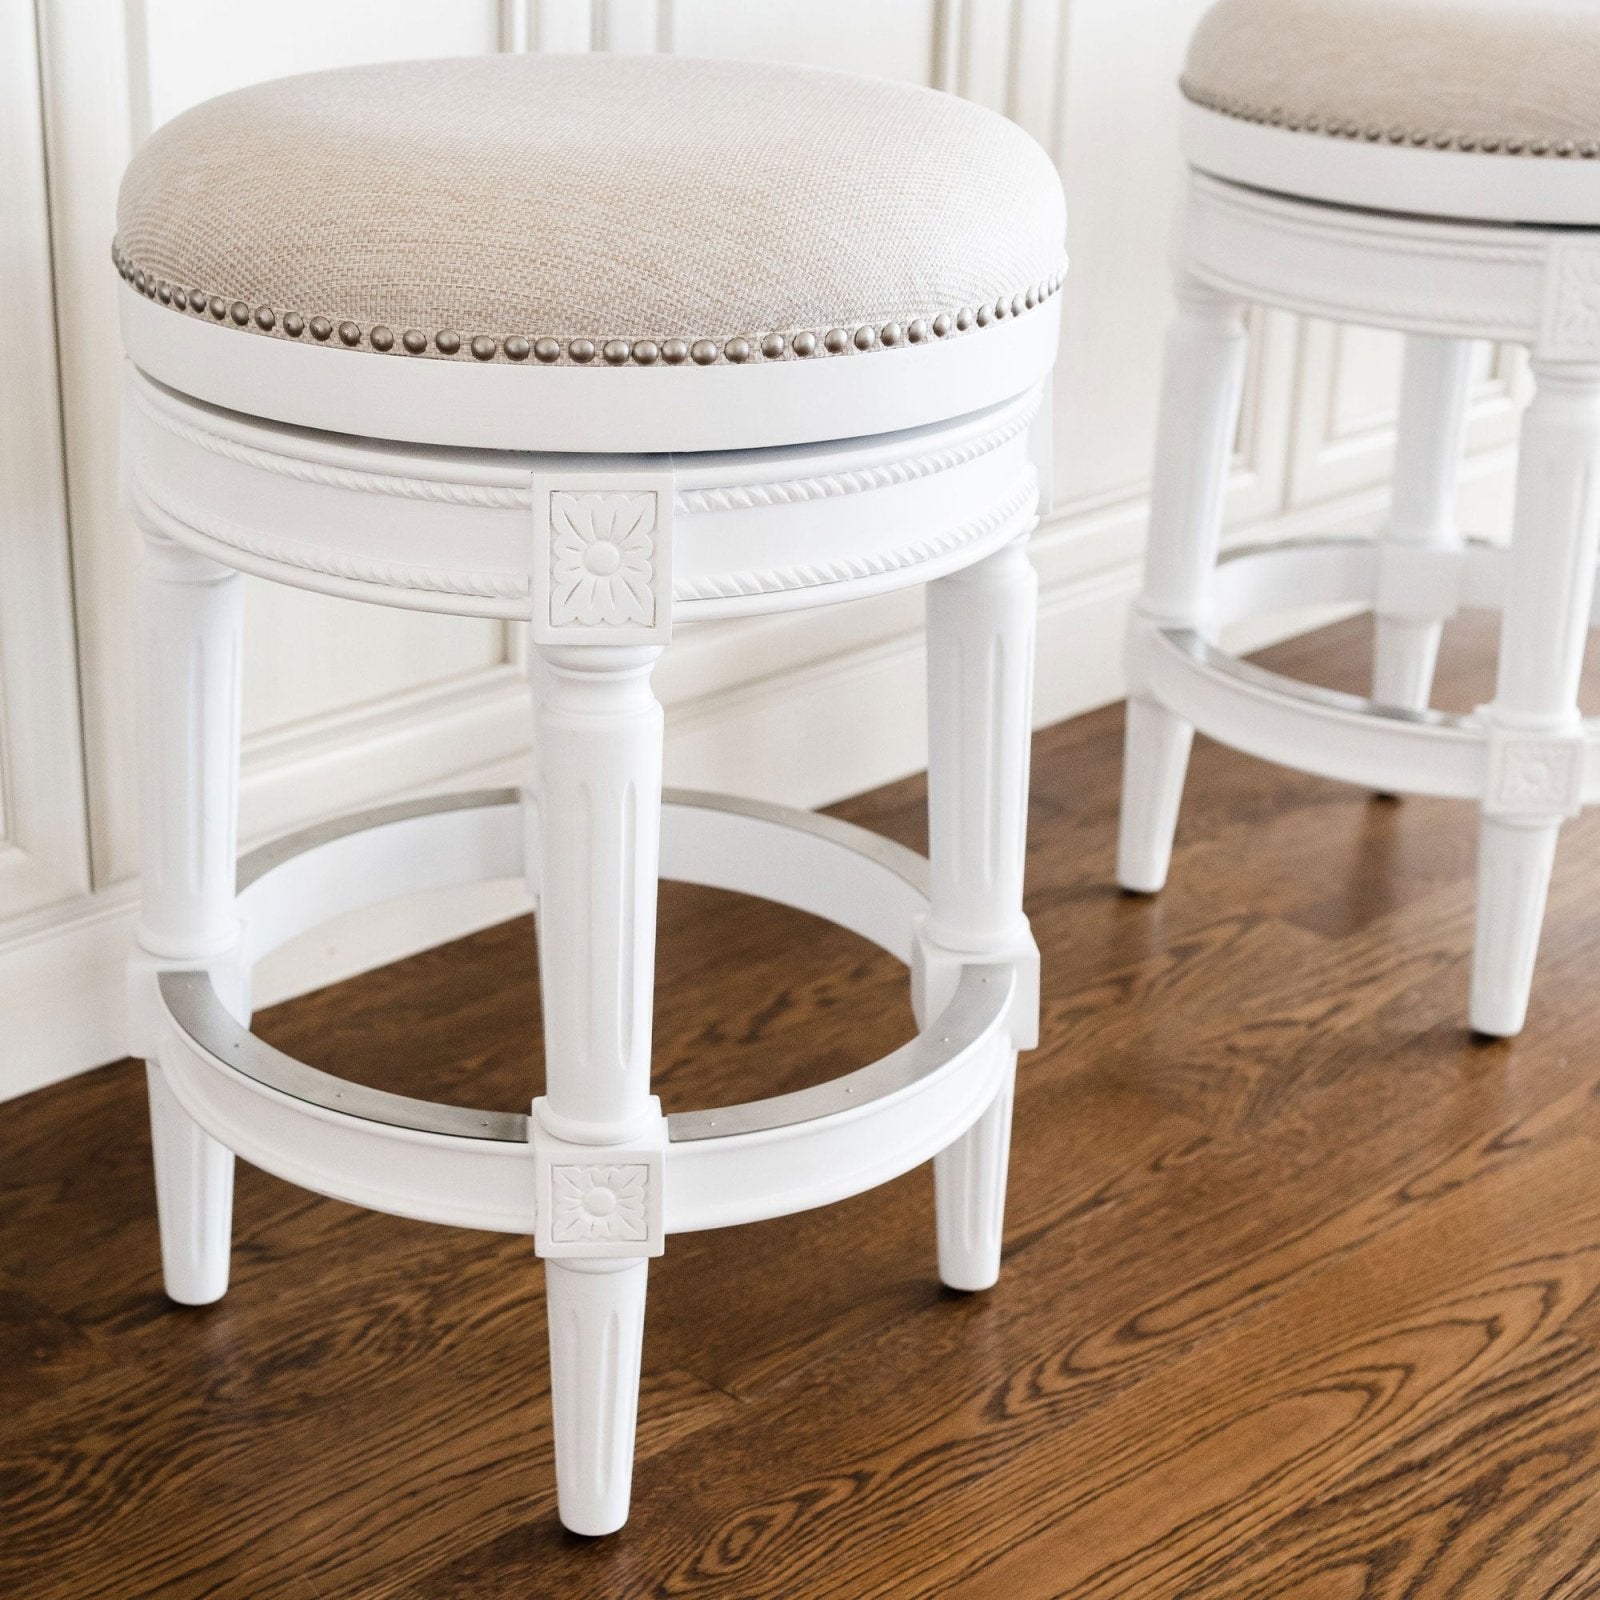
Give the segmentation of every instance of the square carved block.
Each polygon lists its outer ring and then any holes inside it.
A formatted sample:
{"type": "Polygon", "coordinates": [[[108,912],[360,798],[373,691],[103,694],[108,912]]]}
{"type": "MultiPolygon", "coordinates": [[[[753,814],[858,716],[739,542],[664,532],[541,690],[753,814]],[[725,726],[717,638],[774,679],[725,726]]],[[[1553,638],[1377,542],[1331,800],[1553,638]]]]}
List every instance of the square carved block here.
{"type": "Polygon", "coordinates": [[[1577,815],[1581,806],[1586,745],[1582,736],[1544,736],[1492,729],[1488,749],[1488,769],[1484,811],[1493,816],[1547,818],[1577,815]]]}
{"type": "Polygon", "coordinates": [[[571,477],[534,479],[535,530],[531,566],[533,639],[540,644],[665,645],[671,628],[671,531],[674,499],[671,473],[617,474],[603,478],[574,473],[571,477]]]}
{"type": "Polygon", "coordinates": [[[562,1140],[544,1129],[540,1101],[535,1102],[531,1133],[536,1170],[535,1244],[541,1257],[637,1257],[661,1254],[664,1248],[662,1176],[665,1146],[665,1121],[656,1102],[654,1123],[636,1139],[624,1145],[584,1145],[562,1140]]]}

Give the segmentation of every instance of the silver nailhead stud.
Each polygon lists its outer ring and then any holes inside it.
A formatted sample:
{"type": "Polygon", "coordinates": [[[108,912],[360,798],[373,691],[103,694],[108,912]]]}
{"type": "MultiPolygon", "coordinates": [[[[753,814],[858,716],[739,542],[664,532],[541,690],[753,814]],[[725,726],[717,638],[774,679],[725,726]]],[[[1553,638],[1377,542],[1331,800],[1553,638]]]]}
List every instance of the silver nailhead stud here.
{"type": "Polygon", "coordinates": [[[436,347],[441,354],[447,355],[453,355],[458,352],[461,346],[461,340],[460,335],[452,330],[444,330],[436,333],[434,341],[436,347]]]}
{"type": "Polygon", "coordinates": [[[188,308],[188,297],[186,291],[181,288],[173,288],[172,293],[172,304],[178,309],[183,310],[188,308]]]}
{"type": "Polygon", "coordinates": [[[865,351],[873,347],[877,340],[876,330],[867,326],[861,326],[855,331],[853,342],[858,350],[865,351]]]}
{"type": "Polygon", "coordinates": [[[975,319],[979,327],[987,327],[994,318],[994,311],[989,305],[985,304],[977,308],[975,319]]]}
{"type": "Polygon", "coordinates": [[[729,362],[742,363],[749,359],[751,352],[751,347],[748,341],[740,336],[727,341],[723,352],[729,362]]]}
{"type": "Polygon", "coordinates": [[[1035,287],[1030,287],[1026,292],[1024,299],[1024,303],[1025,309],[1031,309],[1035,308],[1041,297],[1038,291],[1035,287]]]}
{"type": "Polygon", "coordinates": [[[824,346],[829,353],[835,354],[842,353],[849,345],[849,335],[842,329],[836,328],[829,331],[824,338],[824,346]]]}
{"type": "Polygon", "coordinates": [[[394,347],[394,335],[388,327],[383,325],[375,325],[368,335],[372,348],[382,353],[386,353],[394,347]]]}
{"type": "Polygon", "coordinates": [[[779,359],[784,355],[786,347],[784,337],[778,334],[769,333],[761,340],[761,354],[768,359],[779,359]]]}
{"type": "Polygon", "coordinates": [[[568,353],[571,359],[580,363],[586,363],[592,360],[596,352],[596,348],[593,342],[587,339],[576,339],[571,341],[568,346],[568,353]]]}
{"type": "Polygon", "coordinates": [[[653,341],[643,340],[634,342],[632,349],[632,357],[635,363],[642,365],[650,365],[655,363],[659,356],[660,352],[657,345],[653,341]]]}
{"type": "Polygon", "coordinates": [[[246,325],[250,319],[250,309],[243,301],[235,301],[230,308],[230,315],[233,322],[240,327],[246,325]]]}
{"type": "Polygon", "coordinates": [[[663,344],[661,353],[663,360],[670,364],[681,364],[688,356],[689,352],[687,343],[683,340],[674,338],[668,340],[663,344]]]}
{"type": "Polygon", "coordinates": [[[954,325],[954,320],[949,313],[940,313],[933,319],[932,330],[935,336],[942,339],[948,335],[954,325]]]}
{"type": "Polygon", "coordinates": [[[143,293],[145,289],[147,280],[145,272],[141,269],[135,272],[134,283],[135,287],[139,292],[143,293]]]}
{"type": "Polygon", "coordinates": [[[908,340],[912,343],[921,343],[926,341],[929,336],[929,328],[927,322],[923,319],[919,318],[912,321],[906,331],[908,340]]]}
{"type": "Polygon", "coordinates": [[[955,320],[957,331],[967,331],[974,323],[974,313],[969,307],[962,307],[957,312],[955,320]]]}
{"type": "Polygon", "coordinates": [[[360,343],[361,331],[358,325],[352,321],[346,320],[340,322],[337,329],[339,340],[348,347],[353,347],[360,343]]]}
{"type": "Polygon", "coordinates": [[[276,323],[276,316],[269,307],[259,307],[254,314],[254,320],[258,328],[264,331],[271,331],[276,323]]]}
{"type": "Polygon", "coordinates": [[[427,349],[427,336],[419,330],[409,328],[402,333],[402,344],[407,351],[412,354],[421,354],[427,349]]]}
{"type": "Polygon", "coordinates": [[[220,296],[212,296],[207,304],[211,316],[218,321],[222,320],[227,315],[227,304],[220,296]]]}
{"type": "Polygon", "coordinates": [[[607,363],[615,366],[625,364],[630,357],[631,349],[629,342],[621,340],[611,340],[606,342],[603,348],[603,357],[607,363]]]}
{"type": "Polygon", "coordinates": [[[205,293],[200,290],[190,290],[190,308],[197,314],[205,314],[207,307],[205,293]]]}
{"type": "Polygon", "coordinates": [[[903,336],[903,331],[899,323],[891,322],[882,327],[880,338],[885,347],[894,347],[900,344],[903,336]]]}
{"type": "Polygon", "coordinates": [[[284,332],[291,337],[299,338],[305,330],[305,323],[303,318],[300,314],[291,312],[286,314],[282,320],[282,327],[284,332]]]}
{"type": "Polygon", "coordinates": [[[560,346],[559,341],[551,337],[541,337],[534,343],[533,350],[536,357],[540,362],[548,364],[557,361],[560,355],[560,346]]]}
{"type": "Polygon", "coordinates": [[[164,280],[160,280],[157,286],[157,297],[162,303],[170,304],[172,297],[171,286],[164,280]]]}
{"type": "Polygon", "coordinates": [[[519,336],[511,336],[504,340],[502,348],[507,358],[516,361],[521,361],[527,358],[531,350],[531,345],[526,338],[519,336]]]}
{"type": "Polygon", "coordinates": [[[800,357],[810,357],[816,352],[818,342],[815,333],[807,331],[796,334],[791,342],[791,347],[796,355],[800,357]]]}
{"type": "Polygon", "coordinates": [[[471,340],[470,350],[474,358],[480,361],[487,361],[493,358],[497,349],[497,344],[494,339],[486,335],[478,335],[471,340]]]}
{"type": "Polygon", "coordinates": [[[330,320],[321,316],[316,316],[311,319],[309,326],[314,338],[320,341],[325,341],[331,336],[333,329],[330,320]]]}
{"type": "Polygon", "coordinates": [[[690,353],[694,362],[701,365],[712,364],[717,358],[717,347],[712,340],[698,340],[692,345],[690,353]]]}

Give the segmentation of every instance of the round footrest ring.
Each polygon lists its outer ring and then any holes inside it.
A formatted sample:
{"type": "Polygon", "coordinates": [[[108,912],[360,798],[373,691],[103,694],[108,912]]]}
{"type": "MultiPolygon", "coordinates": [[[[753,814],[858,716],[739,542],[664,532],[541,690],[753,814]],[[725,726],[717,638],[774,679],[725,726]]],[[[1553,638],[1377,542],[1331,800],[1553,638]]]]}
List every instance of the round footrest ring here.
{"type": "MultiPolygon", "coordinates": [[[[228,1012],[209,969],[172,967],[159,972],[160,1065],[176,1096],[199,1125],[247,1160],[295,1184],[370,1208],[455,1225],[533,1234],[537,1201],[529,1116],[441,1105],[348,1082],[274,1049],[228,1012]]],[[[1010,1026],[1020,980],[1013,960],[964,961],[948,1004],[913,1039],[881,1060],[822,1085],[757,1101],[668,1116],[663,1182],[667,1233],[721,1226],[808,1209],[872,1187],[930,1158],[965,1131],[1002,1088],[1015,1053],[1010,1026]]],[[[263,847],[240,861],[238,904],[250,963],[329,918],[412,893],[522,873],[527,824],[519,791],[503,788],[406,802],[313,828],[263,847]]],[[[718,796],[669,791],[663,798],[662,876],[755,895],[825,917],[910,962],[928,899],[924,858],[865,830],[815,813],[718,796]]]]}
{"type": "MultiPolygon", "coordinates": [[[[1502,770],[1527,740],[1497,736],[1485,716],[1406,709],[1300,682],[1236,657],[1191,626],[1160,626],[1147,621],[1136,625],[1137,670],[1150,697],[1217,741],[1266,761],[1379,791],[1479,800],[1498,806],[1502,770]]],[[[1211,621],[1217,629],[1286,608],[1336,604],[1373,605],[1378,583],[1381,547],[1371,539],[1319,538],[1240,548],[1225,555],[1216,568],[1211,621]]],[[[1504,549],[1469,541],[1459,549],[1433,552],[1440,582],[1440,615],[1447,615],[1454,605],[1495,606],[1504,583],[1504,549]]],[[[1600,720],[1591,719],[1559,742],[1571,745],[1569,793],[1550,800],[1559,810],[1600,801],[1600,720]]]]}

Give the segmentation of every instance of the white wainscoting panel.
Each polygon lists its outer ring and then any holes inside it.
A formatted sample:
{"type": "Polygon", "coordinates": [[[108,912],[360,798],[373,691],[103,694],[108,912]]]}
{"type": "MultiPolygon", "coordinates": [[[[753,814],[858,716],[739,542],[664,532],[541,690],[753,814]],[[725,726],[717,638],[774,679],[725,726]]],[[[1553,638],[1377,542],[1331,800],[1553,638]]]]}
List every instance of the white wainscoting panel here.
{"type": "MultiPolygon", "coordinates": [[[[22,160],[0,174],[0,203],[22,222],[0,241],[0,277],[23,284],[22,347],[0,392],[0,467],[20,458],[50,470],[0,473],[0,1003],[0,1098],[119,1054],[120,960],[135,897],[128,588],[137,544],[117,492],[118,343],[109,248],[120,171],[141,135],[205,96],[281,74],[354,62],[495,50],[674,52],[852,68],[960,93],[1014,117],[1052,151],[1069,192],[1071,260],[1054,416],[1058,463],[1054,502],[1035,543],[1042,584],[1038,718],[1043,723],[1107,702],[1121,693],[1120,632],[1138,574],[1168,291],[1168,240],[1179,189],[1174,82],[1190,27],[1208,0],[498,0],[277,0],[269,12],[194,0],[27,0],[0,10],[0,123],[22,160]]],[[[343,810],[469,778],[515,778],[524,763],[529,722],[521,629],[352,606],[250,583],[243,834],[255,840],[343,810]]],[[[920,596],[900,595],[831,610],[681,630],[660,672],[671,780],[820,805],[916,769],[924,762],[920,596]]],[[[1381,519],[1393,447],[1396,341],[1259,311],[1227,510],[1230,542],[1381,519]]],[[[308,987],[515,908],[503,895],[418,907],[327,932],[269,974],[269,996],[308,987]]],[[[1482,532],[1503,527],[1519,386],[1517,361],[1485,351],[1462,514],[1482,532]]]]}

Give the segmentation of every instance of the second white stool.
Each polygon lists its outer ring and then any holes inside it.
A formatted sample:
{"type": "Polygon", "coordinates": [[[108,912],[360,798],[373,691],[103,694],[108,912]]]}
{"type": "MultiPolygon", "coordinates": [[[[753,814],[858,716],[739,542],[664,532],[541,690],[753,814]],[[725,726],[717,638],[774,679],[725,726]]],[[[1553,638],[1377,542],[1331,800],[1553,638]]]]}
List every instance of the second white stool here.
{"type": "Polygon", "coordinates": [[[1478,907],[1470,1021],[1484,1035],[1514,1035],[1522,1026],[1561,821],[1600,797],[1600,725],[1580,719],[1575,697],[1593,601],[1600,504],[1600,156],[1600,10],[1559,0],[1441,5],[1432,0],[1221,0],[1199,25],[1184,78],[1184,145],[1192,169],[1178,248],[1178,313],[1169,341],[1145,582],[1128,645],[1130,689],[1118,875],[1125,888],[1153,892],[1164,884],[1193,729],[1260,757],[1375,789],[1474,799],[1481,809],[1478,907]],[[1408,334],[1392,518],[1377,542],[1318,539],[1217,555],[1222,498],[1238,413],[1246,345],[1244,309],[1253,302],[1408,334]],[[1453,505],[1473,340],[1509,341],[1529,347],[1537,392],[1524,423],[1511,551],[1460,540],[1453,505]],[[1372,701],[1301,685],[1236,659],[1216,646],[1217,630],[1248,615],[1320,602],[1364,602],[1378,617],[1372,701]],[[1503,610],[1498,686],[1492,703],[1465,717],[1427,709],[1440,625],[1463,605],[1503,610]]]}

